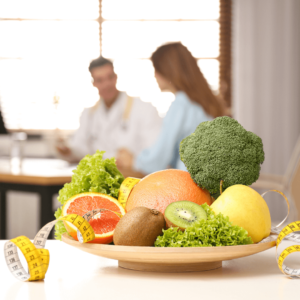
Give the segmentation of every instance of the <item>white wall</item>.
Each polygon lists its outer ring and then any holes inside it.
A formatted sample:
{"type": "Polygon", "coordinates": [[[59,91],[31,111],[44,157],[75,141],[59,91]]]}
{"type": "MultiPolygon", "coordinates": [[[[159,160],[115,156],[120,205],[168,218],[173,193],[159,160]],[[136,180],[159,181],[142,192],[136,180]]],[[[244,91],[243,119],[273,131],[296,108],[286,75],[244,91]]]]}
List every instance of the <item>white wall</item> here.
{"type": "MultiPolygon", "coordinates": [[[[234,117],[248,130],[252,131],[262,138],[266,157],[265,161],[262,167],[263,172],[283,175],[300,132],[300,0],[233,0],[233,109],[234,117]]],[[[272,196],[269,202],[272,206],[273,214],[280,219],[284,208],[283,200],[272,196]]]]}
{"type": "Polygon", "coordinates": [[[300,0],[295,0],[234,0],[233,21],[234,26],[233,39],[233,108],[235,118],[248,130],[255,132],[263,139],[266,158],[262,168],[264,172],[283,174],[287,165],[294,146],[300,133],[300,0]]]}

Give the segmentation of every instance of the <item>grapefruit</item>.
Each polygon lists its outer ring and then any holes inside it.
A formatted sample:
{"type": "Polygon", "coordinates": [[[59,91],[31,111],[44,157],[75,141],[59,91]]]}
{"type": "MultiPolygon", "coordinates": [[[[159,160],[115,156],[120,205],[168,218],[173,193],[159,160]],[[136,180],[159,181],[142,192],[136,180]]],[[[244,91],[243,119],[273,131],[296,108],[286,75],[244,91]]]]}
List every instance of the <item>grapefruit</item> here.
{"type": "MultiPolygon", "coordinates": [[[[113,242],[113,235],[115,228],[119,221],[120,217],[111,211],[119,213],[123,215],[125,214],[125,211],[121,204],[114,198],[105,194],[89,192],[85,193],[78,194],[70,198],[64,205],[62,209],[62,216],[70,214],[77,214],[82,216],[89,211],[102,208],[110,210],[110,211],[105,211],[90,220],[90,224],[93,229],[95,233],[95,239],[89,243],[107,244],[113,242]]],[[[73,225],[67,222],[64,222],[66,228],[69,234],[77,241],[77,228],[73,225]]]]}
{"type": "Polygon", "coordinates": [[[212,201],[208,191],[200,188],[193,180],[188,172],[186,171],[171,169],[160,171],[151,174],[143,178],[133,189],[126,203],[126,211],[129,211],[134,208],[140,206],[144,206],[149,208],[156,209],[163,213],[168,205],[173,202],[187,200],[196,203],[200,205],[206,203],[211,206],[212,201]]]}

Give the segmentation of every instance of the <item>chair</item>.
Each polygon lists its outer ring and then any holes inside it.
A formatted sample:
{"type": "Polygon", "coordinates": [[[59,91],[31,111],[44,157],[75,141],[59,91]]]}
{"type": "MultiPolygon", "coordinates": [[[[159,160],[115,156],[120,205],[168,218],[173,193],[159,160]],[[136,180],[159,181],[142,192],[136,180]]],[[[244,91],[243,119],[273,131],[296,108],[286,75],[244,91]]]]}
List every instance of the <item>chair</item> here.
{"type": "Polygon", "coordinates": [[[295,216],[299,221],[300,217],[300,137],[299,137],[296,144],[286,170],[285,174],[282,176],[271,174],[267,174],[261,173],[259,179],[254,183],[252,185],[253,188],[262,189],[275,189],[287,194],[291,196],[293,200],[295,207],[297,211],[297,216],[295,216]]]}

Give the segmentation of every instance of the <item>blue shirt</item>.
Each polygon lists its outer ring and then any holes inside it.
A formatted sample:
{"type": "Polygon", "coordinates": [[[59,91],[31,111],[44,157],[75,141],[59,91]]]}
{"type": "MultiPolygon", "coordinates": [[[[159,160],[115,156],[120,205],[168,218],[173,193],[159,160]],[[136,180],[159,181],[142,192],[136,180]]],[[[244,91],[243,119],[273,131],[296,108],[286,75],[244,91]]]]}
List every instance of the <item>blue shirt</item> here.
{"type": "Polygon", "coordinates": [[[186,167],[180,159],[179,151],[180,141],[195,131],[196,127],[202,122],[212,120],[212,117],[206,114],[202,107],[198,103],[192,102],[184,92],[180,91],[175,94],[175,99],[163,121],[162,129],[155,144],[149,148],[142,151],[137,157],[134,163],[134,169],[142,172],[148,174],[171,167],[177,169],[186,170],[186,167]]]}

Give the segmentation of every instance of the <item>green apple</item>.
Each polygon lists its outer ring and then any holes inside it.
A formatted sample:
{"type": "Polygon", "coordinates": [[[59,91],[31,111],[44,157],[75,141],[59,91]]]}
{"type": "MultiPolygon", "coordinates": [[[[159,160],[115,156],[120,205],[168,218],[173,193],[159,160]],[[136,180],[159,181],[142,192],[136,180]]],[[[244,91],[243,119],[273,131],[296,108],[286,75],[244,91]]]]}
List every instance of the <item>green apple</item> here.
{"type": "Polygon", "coordinates": [[[226,216],[228,216],[233,225],[237,225],[247,230],[254,243],[257,243],[270,235],[271,227],[271,218],[268,206],[262,196],[250,187],[243,185],[233,185],[225,190],[211,206],[212,209],[216,214],[221,213],[226,216]]]}

